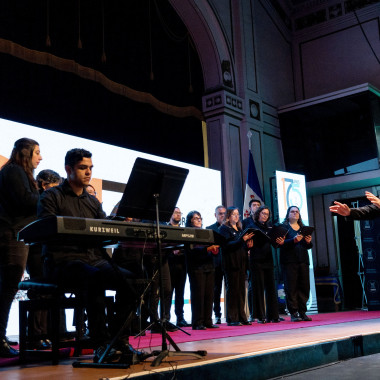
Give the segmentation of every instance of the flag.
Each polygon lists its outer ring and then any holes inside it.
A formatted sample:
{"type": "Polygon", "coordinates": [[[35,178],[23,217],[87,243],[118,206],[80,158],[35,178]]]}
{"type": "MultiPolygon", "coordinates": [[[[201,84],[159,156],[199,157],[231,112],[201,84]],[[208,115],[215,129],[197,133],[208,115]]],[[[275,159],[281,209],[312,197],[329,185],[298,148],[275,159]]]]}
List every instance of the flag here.
{"type": "Polygon", "coordinates": [[[257,174],[252,155],[251,150],[249,150],[249,160],[247,178],[245,193],[243,210],[243,214],[244,218],[249,217],[250,213],[249,203],[251,199],[255,199],[260,200],[263,205],[263,198],[260,187],[257,174]]]}

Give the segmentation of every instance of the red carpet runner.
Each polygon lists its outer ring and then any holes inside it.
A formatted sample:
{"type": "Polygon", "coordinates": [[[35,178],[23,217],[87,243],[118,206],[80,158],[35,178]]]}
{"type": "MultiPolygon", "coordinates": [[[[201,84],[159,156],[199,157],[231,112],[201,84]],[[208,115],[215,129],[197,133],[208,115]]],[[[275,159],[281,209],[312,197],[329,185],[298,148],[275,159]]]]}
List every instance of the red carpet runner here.
{"type": "MultiPolygon", "coordinates": [[[[299,323],[290,322],[290,317],[285,317],[285,321],[278,323],[272,323],[262,324],[254,323],[250,326],[246,326],[230,327],[225,324],[219,325],[219,329],[196,330],[192,330],[191,327],[184,328],[185,331],[191,334],[190,336],[179,330],[169,334],[177,344],[195,341],[217,339],[270,332],[334,324],[380,318],[380,311],[348,311],[342,312],[309,315],[313,318],[311,322],[297,322],[299,323]]],[[[148,331],[145,336],[137,338],[130,337],[130,342],[134,348],[139,348],[139,349],[151,347],[161,346],[162,339],[160,334],[152,334],[148,331]]],[[[16,364],[18,363],[18,358],[14,358],[10,359],[0,358],[0,367],[16,364]]],[[[60,350],[61,356],[66,357],[73,353],[73,349],[67,348],[60,350]]]]}

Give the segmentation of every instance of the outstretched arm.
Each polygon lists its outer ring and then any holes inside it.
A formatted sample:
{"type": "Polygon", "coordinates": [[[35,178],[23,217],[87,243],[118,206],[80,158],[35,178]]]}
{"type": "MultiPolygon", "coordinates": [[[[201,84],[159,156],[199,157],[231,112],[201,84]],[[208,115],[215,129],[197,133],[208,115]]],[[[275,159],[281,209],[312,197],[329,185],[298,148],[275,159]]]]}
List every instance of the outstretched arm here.
{"type": "Polygon", "coordinates": [[[340,203],[341,202],[334,201],[334,205],[329,207],[330,211],[334,213],[336,213],[342,216],[349,216],[351,211],[348,205],[340,203]]]}

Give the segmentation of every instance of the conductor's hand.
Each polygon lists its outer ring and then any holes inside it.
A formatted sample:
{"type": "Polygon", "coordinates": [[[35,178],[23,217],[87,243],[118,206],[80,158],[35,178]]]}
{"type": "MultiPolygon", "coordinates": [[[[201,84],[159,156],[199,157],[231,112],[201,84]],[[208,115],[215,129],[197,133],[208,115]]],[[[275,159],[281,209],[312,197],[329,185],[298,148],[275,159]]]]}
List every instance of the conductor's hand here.
{"type": "Polygon", "coordinates": [[[283,245],[285,240],[285,238],[283,237],[280,237],[276,238],[276,243],[279,245],[283,245]]]}
{"type": "Polygon", "coordinates": [[[297,234],[294,239],[294,242],[297,243],[303,239],[303,235],[299,234],[297,234]]]}
{"type": "Polygon", "coordinates": [[[251,238],[255,235],[254,234],[253,232],[249,233],[248,233],[244,235],[243,235],[242,239],[246,242],[247,242],[247,240],[253,239],[251,238]]]}
{"type": "Polygon", "coordinates": [[[340,203],[341,202],[334,201],[334,205],[329,207],[330,211],[334,213],[336,213],[342,216],[349,216],[350,214],[350,209],[348,206],[348,205],[340,203]]]}
{"type": "Polygon", "coordinates": [[[367,191],[366,190],[365,194],[368,200],[373,204],[379,208],[380,208],[380,199],[373,194],[367,191]]]}
{"type": "Polygon", "coordinates": [[[305,237],[306,244],[307,242],[309,245],[310,241],[311,243],[312,237],[311,235],[308,235],[306,236],[305,237]]]}
{"type": "Polygon", "coordinates": [[[219,251],[219,246],[217,245],[212,245],[208,247],[207,248],[207,252],[211,252],[213,255],[217,255],[219,251]]]}
{"type": "Polygon", "coordinates": [[[253,241],[254,240],[250,239],[246,241],[247,247],[248,248],[252,248],[253,246],[253,241]]]}

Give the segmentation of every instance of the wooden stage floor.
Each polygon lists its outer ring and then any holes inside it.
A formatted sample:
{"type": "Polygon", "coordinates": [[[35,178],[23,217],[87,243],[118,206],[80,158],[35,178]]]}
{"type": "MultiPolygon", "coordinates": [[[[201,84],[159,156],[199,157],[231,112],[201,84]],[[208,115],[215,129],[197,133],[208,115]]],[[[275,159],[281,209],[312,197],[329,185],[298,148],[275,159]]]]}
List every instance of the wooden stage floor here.
{"type": "MultiPolygon", "coordinates": [[[[65,359],[56,366],[52,366],[50,362],[0,368],[0,379],[15,380],[47,379],[51,380],[70,379],[110,379],[137,378],[154,373],[161,373],[169,370],[173,371],[186,367],[198,367],[212,363],[231,361],[242,358],[279,352],[301,347],[308,347],[328,342],[333,342],[359,335],[365,336],[380,333],[380,319],[371,319],[358,321],[320,326],[299,328],[296,322],[294,328],[295,329],[210,340],[205,340],[178,344],[181,350],[186,351],[207,350],[208,355],[201,359],[195,359],[182,356],[168,357],[157,367],[150,367],[151,358],[141,364],[132,366],[128,369],[100,368],[72,368],[72,362],[77,359],[65,359]]],[[[81,357],[81,360],[90,360],[91,356],[81,357]]],[[[223,380],[234,377],[226,375],[223,380]]],[[[235,372],[234,378],[239,377],[235,372]]],[[[161,346],[153,348],[159,350],[161,346]]]]}

